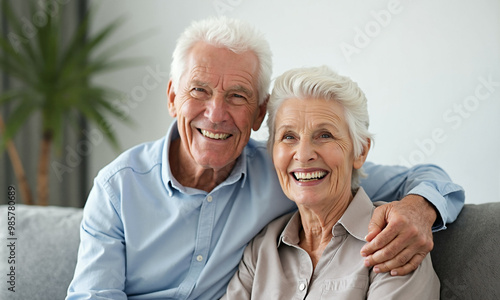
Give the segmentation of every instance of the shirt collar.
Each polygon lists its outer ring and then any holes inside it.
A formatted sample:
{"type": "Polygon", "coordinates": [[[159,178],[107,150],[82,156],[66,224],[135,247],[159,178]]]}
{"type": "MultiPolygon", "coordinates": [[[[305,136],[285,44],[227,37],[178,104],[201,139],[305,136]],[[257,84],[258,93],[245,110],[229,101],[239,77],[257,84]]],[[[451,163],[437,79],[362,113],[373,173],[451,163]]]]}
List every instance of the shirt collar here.
{"type": "MultiPolygon", "coordinates": [[[[171,145],[174,140],[180,138],[178,127],[177,120],[174,120],[171,125],[167,133],[163,150],[162,178],[165,187],[169,195],[173,197],[174,189],[186,194],[200,194],[199,190],[182,186],[174,177],[171,171],[169,160],[169,150],[171,145]]],[[[222,186],[233,184],[242,178],[241,187],[243,188],[246,180],[247,168],[247,147],[244,147],[243,154],[238,157],[229,177],[222,183],[213,190],[215,190],[222,186]]]]}
{"type": "Polygon", "coordinates": [[[336,225],[340,224],[353,236],[358,239],[362,241],[366,241],[365,237],[368,233],[368,228],[373,212],[374,206],[370,199],[362,187],[360,187],[357,192],[347,209],[336,225]]]}
{"type": "MultiPolygon", "coordinates": [[[[361,186],[346,210],[342,216],[332,228],[332,233],[335,237],[346,233],[346,231],[354,237],[362,241],[366,241],[365,237],[368,233],[368,227],[374,208],[373,204],[361,186]]],[[[281,234],[278,243],[278,248],[282,242],[283,242],[289,245],[297,245],[300,241],[299,233],[301,226],[301,222],[300,213],[297,211],[288,222],[281,234]]]]}
{"type": "Polygon", "coordinates": [[[289,245],[297,245],[300,241],[299,233],[301,228],[301,221],[300,214],[297,210],[293,215],[283,230],[278,241],[277,247],[279,247],[281,243],[282,242],[289,245]]]}

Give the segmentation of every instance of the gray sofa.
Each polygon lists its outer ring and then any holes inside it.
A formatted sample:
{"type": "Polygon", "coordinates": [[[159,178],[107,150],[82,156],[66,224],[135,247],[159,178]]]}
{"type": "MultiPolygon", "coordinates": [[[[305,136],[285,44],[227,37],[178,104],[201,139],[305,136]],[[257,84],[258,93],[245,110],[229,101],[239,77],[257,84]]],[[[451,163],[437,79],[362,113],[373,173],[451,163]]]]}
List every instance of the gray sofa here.
{"type": "MultiPolygon", "coordinates": [[[[9,236],[8,223],[8,212],[6,206],[0,206],[0,292],[0,299],[47,300],[56,300],[64,298],[75,267],[79,238],[79,225],[82,215],[82,210],[76,208],[46,207],[15,205],[15,236],[9,236]],[[11,283],[15,285],[14,292],[10,291],[11,283]],[[11,267],[16,267],[12,275],[11,267]]],[[[432,255],[434,266],[441,281],[441,299],[500,299],[500,202],[477,205],[466,204],[455,223],[449,225],[447,230],[434,234],[435,246],[432,255]]]]}

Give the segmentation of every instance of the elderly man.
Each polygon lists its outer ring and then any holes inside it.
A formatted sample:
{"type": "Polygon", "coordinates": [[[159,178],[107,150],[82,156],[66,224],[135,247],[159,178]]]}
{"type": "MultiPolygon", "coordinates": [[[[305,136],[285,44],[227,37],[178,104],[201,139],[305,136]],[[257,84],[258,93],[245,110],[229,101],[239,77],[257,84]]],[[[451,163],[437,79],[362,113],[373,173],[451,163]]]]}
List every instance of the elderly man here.
{"type": "MultiPolygon", "coordinates": [[[[223,295],[228,282],[236,270],[246,244],[270,221],[297,208],[282,192],[264,143],[250,139],[251,130],[258,130],[265,116],[271,73],[271,54],[267,42],[251,26],[236,20],[218,18],[193,23],[181,36],[174,52],[167,94],[170,114],[176,119],[163,139],[137,146],[127,151],[98,173],[85,207],[81,230],[81,242],[75,276],[68,290],[68,299],[216,299],[223,295]]],[[[405,274],[415,269],[432,247],[432,228],[437,231],[456,218],[463,204],[464,196],[462,188],[453,184],[442,170],[434,166],[420,166],[409,169],[398,167],[382,167],[367,163],[365,169],[369,176],[361,184],[372,200],[395,201],[379,208],[374,215],[367,240],[371,241],[361,251],[367,266],[374,266],[374,271],[405,274]]]]}

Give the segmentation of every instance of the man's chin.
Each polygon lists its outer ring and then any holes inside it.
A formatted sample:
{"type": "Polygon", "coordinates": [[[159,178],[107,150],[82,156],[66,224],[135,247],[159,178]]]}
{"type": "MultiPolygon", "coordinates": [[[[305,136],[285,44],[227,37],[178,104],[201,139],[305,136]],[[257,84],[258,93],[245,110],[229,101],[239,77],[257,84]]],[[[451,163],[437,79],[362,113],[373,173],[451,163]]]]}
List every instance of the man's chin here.
{"type": "Polygon", "coordinates": [[[219,171],[224,169],[228,169],[231,170],[235,163],[236,159],[235,157],[228,157],[224,159],[223,157],[220,157],[220,151],[219,154],[215,153],[210,157],[206,155],[202,158],[197,159],[197,164],[201,167],[205,169],[211,169],[215,171],[219,171]]]}

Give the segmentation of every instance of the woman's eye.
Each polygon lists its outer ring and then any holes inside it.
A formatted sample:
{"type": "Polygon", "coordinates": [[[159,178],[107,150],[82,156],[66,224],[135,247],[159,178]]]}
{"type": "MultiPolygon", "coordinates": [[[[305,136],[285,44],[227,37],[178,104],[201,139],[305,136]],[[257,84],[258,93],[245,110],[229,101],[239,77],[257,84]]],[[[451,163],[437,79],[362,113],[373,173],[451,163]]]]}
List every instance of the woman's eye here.
{"type": "Polygon", "coordinates": [[[334,137],[329,133],[324,133],[320,135],[320,138],[328,139],[334,137]]]}

